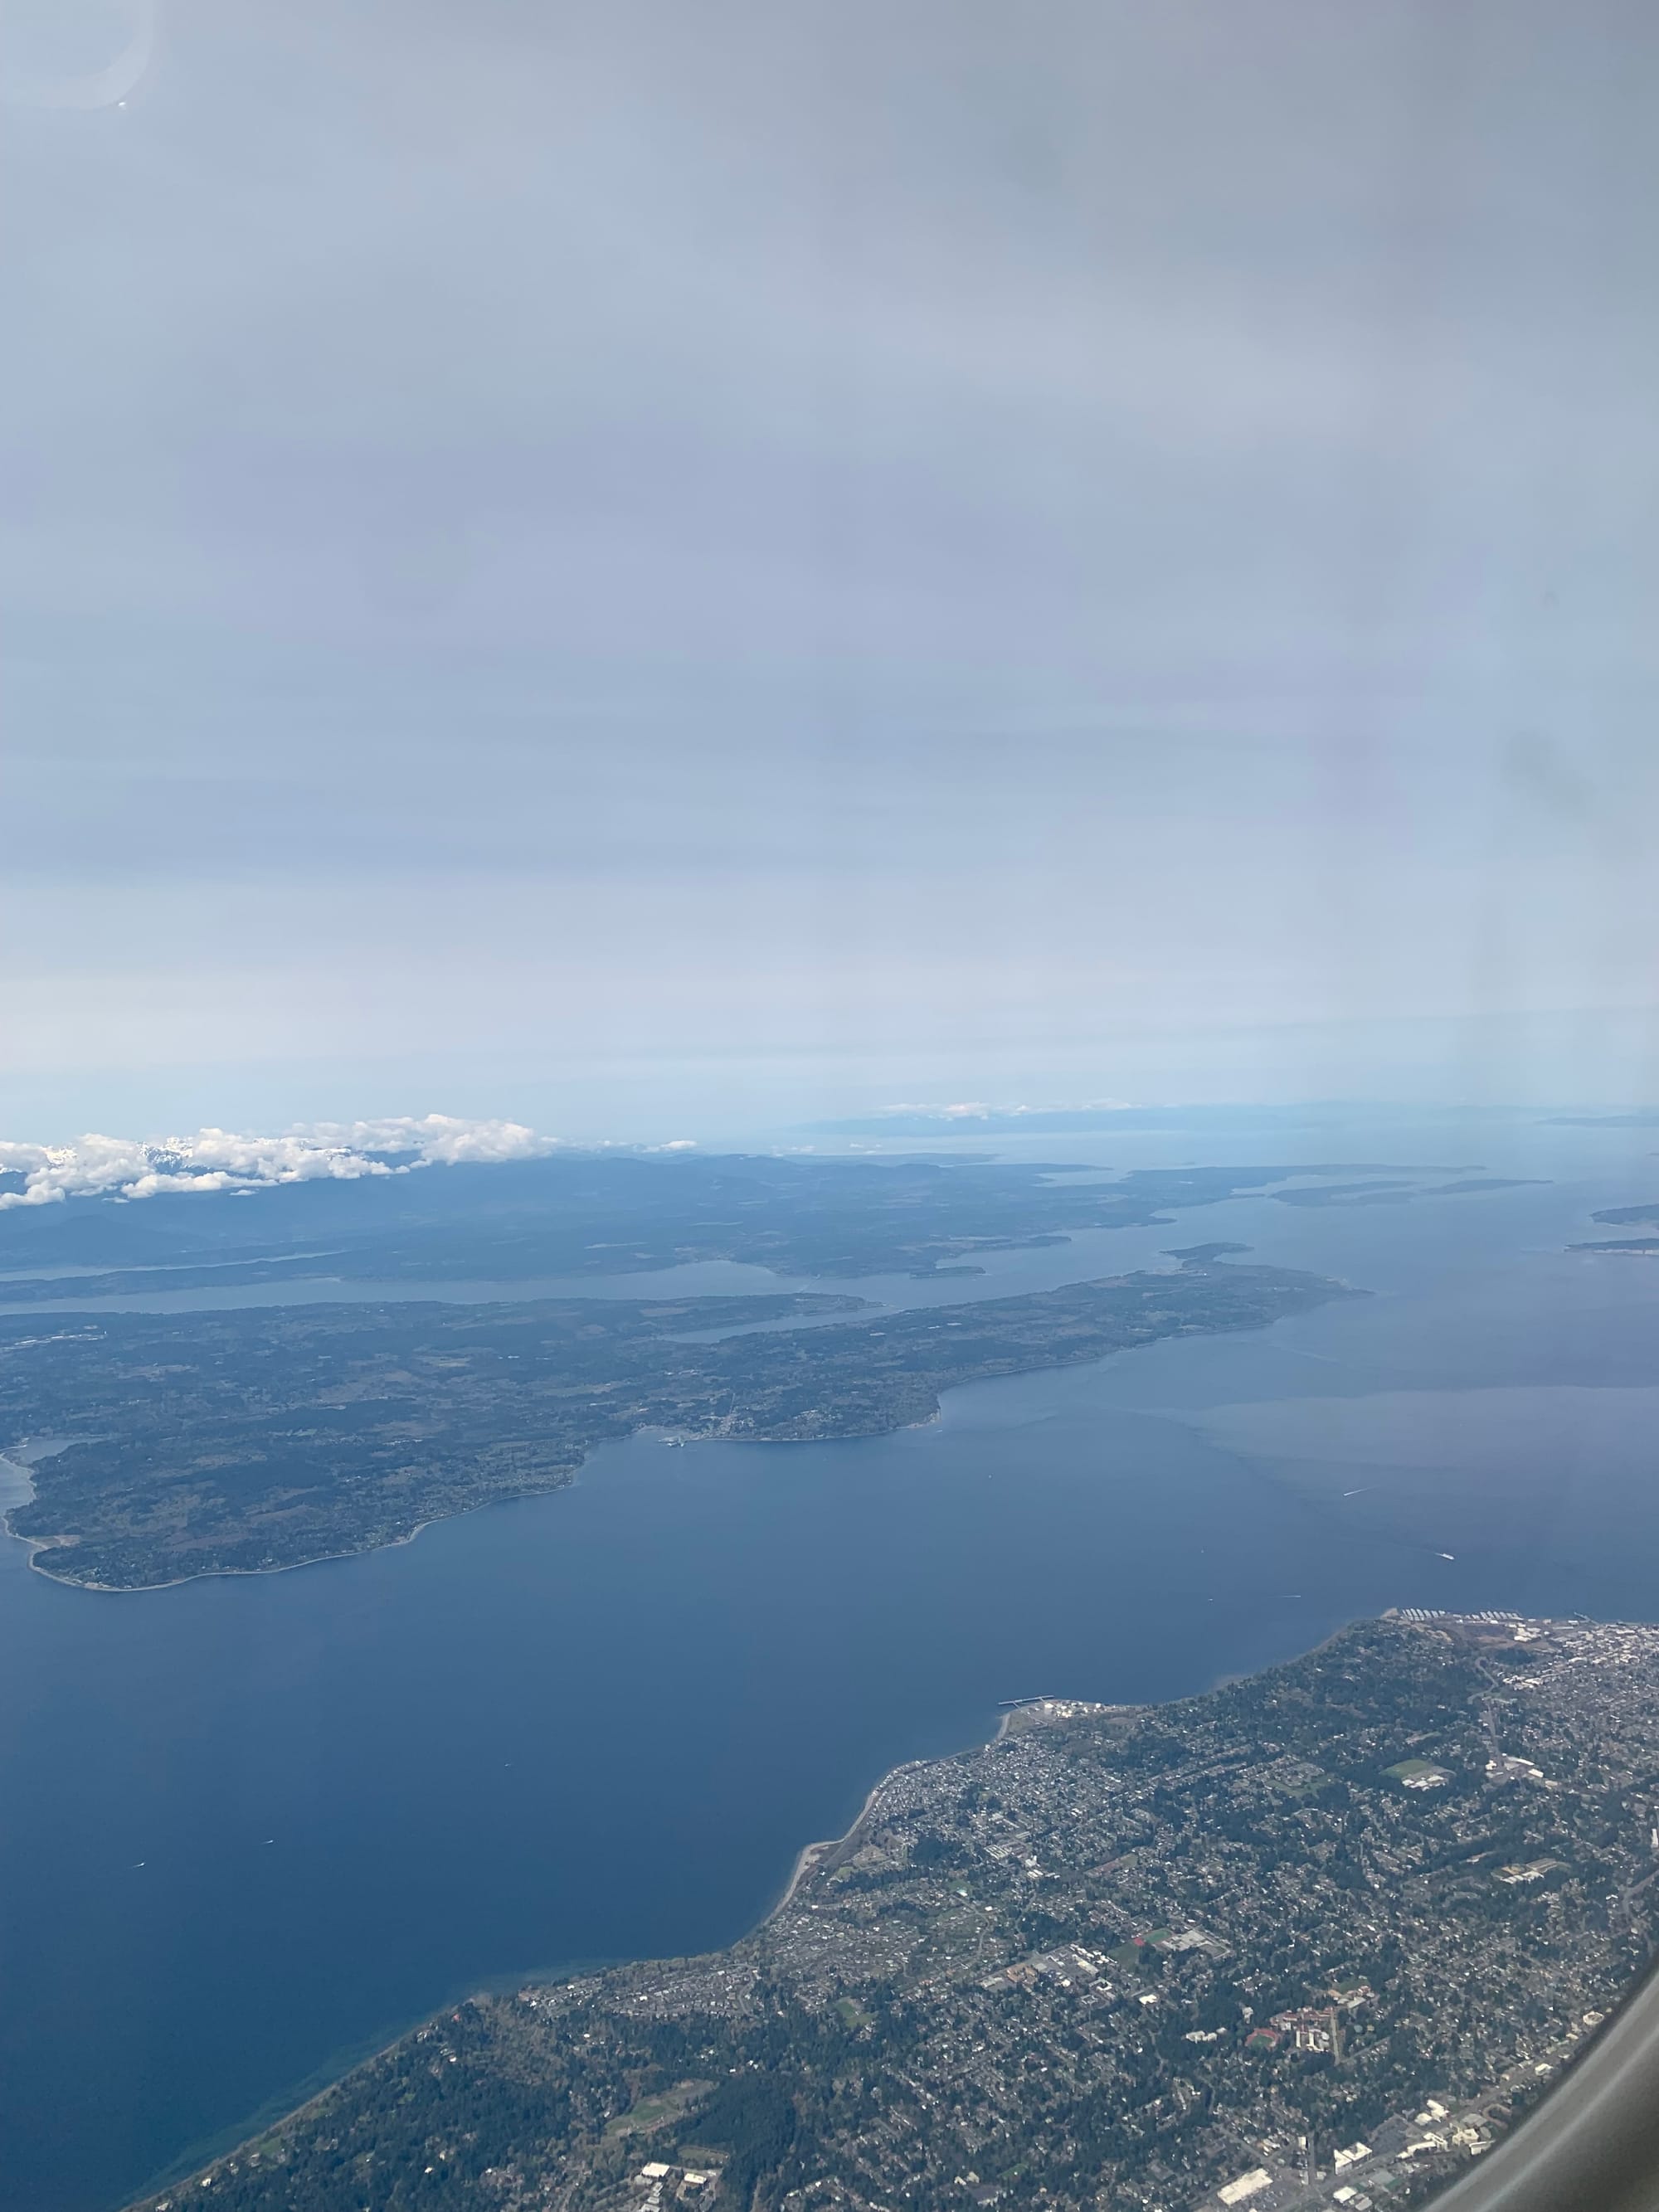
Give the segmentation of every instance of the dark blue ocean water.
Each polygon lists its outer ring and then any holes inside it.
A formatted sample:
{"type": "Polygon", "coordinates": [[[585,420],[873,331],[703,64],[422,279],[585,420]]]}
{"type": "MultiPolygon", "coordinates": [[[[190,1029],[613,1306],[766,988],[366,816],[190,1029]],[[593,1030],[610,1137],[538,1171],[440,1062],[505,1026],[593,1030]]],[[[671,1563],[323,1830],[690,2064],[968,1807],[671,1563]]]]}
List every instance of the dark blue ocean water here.
{"type": "MultiPolygon", "coordinates": [[[[667,1448],[648,1437],[599,1454],[571,1492],[471,1515],[366,1559],[126,1597],[81,1594],[30,1573],[20,1545],[0,1547],[0,2202],[25,2212],[93,2212],[117,2203],[171,2160],[466,1986],[580,1960],[698,1949],[738,1936],[776,1895],[802,1843],[841,1831],[884,1768],[984,1737],[1002,1698],[1053,1691],[1133,1701],[1180,1694],[1304,1648],[1345,1620],[1401,1602],[1659,1616],[1659,1480],[1649,1448],[1659,1402],[1659,1264],[1563,1255],[1592,1206],[1659,1194],[1639,1146],[1555,1131],[1441,1152],[1553,1176],[1548,1188],[1337,1214],[1244,1200],[1104,1248],[1124,1265],[1164,1244],[1224,1235],[1375,1291],[1254,1336],[1164,1344],[1088,1369],[964,1389],[932,1426],[876,1441],[812,1446],[667,1448]]],[[[1085,1251],[1011,1258],[1015,1272],[1100,1273],[1093,1239],[1085,1251]]]]}

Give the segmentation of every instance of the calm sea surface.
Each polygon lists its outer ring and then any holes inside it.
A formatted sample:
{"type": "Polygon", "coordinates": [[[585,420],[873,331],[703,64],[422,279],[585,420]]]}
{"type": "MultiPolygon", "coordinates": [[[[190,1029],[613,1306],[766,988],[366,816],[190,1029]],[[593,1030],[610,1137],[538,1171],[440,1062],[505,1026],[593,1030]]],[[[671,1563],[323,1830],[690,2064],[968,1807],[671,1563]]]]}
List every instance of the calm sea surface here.
{"type": "MultiPolygon", "coordinates": [[[[840,1832],[886,1766],[983,1739],[1003,1698],[1054,1691],[1127,1700],[1164,1698],[1302,1650],[1346,1620],[1398,1603],[1659,1616],[1659,1264],[1564,1255],[1593,1206],[1659,1196],[1655,1133],[1515,1129],[1452,1138],[1443,1129],[1302,1146],[1300,1156],[1468,1161],[1553,1178],[1547,1187],[1357,1211],[1299,1211],[1260,1199],[1190,1212],[1174,1231],[1124,1232],[1000,1260],[992,1276],[949,1285],[859,1285],[888,1301],[975,1297],[1145,1263],[1167,1244],[1235,1237],[1266,1258],[1334,1273],[1376,1292],[1247,1337],[1164,1344],[1092,1367],[954,1392],[936,1425],[882,1440],[811,1446],[667,1448],[648,1437],[599,1453],[572,1491],[465,1516],[372,1558],[132,1596],[88,1595],[32,1574],[21,1545],[0,1544],[0,2198],[32,2212],[104,2212],[178,2156],[469,1985],[580,1960],[686,1951],[730,1941],[767,1908],[804,1841],[840,1832]]],[[[1116,1164],[1230,1154],[1209,1140],[1111,1147],[1116,1164]]],[[[1048,1139],[1036,1156],[1090,1158],[1089,1140],[1048,1139]]],[[[1232,1156],[1288,1157],[1283,1138],[1232,1156]]]]}

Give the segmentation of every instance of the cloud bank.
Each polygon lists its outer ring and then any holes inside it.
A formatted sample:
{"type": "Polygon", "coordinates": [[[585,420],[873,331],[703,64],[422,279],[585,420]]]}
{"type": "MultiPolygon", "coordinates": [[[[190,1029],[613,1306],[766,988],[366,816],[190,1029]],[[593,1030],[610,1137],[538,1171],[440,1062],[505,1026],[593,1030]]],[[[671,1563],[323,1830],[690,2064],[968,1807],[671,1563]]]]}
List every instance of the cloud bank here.
{"type": "MultiPolygon", "coordinates": [[[[42,1127],[191,1128],[210,1110],[264,1130],[367,1098],[441,1097],[587,1127],[655,1127],[665,1110],[752,1130],[899,1098],[1504,1097],[1642,1104],[1659,1096],[1652,888],[1659,866],[1656,346],[1659,348],[1659,19],[1620,0],[1165,6],[1121,0],[805,0],[459,8],[426,0],[170,0],[148,79],[122,114],[21,105],[0,135],[5,288],[25,301],[0,354],[0,600],[6,636],[5,1085],[42,1127]]],[[[0,59],[65,55],[31,100],[106,99],[151,0],[64,0],[13,9],[0,59]]]]}
{"type": "Polygon", "coordinates": [[[1133,1102],[1106,1097],[1075,1104],[1036,1105],[1023,1103],[994,1105],[986,1102],[897,1103],[881,1109],[884,1115],[894,1117],[923,1117],[945,1121],[1001,1121],[1042,1115],[1117,1113],[1133,1110],[1133,1102]]]}
{"type": "Polygon", "coordinates": [[[248,1135],[206,1127],[191,1136],[144,1141],[88,1133],[65,1146],[45,1146],[0,1140],[0,1209],[60,1202],[70,1197],[97,1196],[131,1200],[175,1192],[214,1193],[304,1181],[404,1174],[429,1166],[541,1158],[561,1146],[523,1124],[496,1119],[470,1119],[436,1115],[303,1125],[276,1136],[248,1135]]]}

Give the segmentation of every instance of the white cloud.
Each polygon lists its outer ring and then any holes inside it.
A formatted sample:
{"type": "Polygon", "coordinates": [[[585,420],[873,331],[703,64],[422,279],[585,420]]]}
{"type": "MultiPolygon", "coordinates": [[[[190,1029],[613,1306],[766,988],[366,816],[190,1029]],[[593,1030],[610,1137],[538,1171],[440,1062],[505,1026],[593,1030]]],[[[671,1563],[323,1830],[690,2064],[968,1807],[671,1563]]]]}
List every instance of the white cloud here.
{"type": "Polygon", "coordinates": [[[1030,1115],[1128,1110],[1131,1102],[1115,1098],[1104,1098],[1075,1103],[1046,1104],[1011,1103],[996,1107],[985,1102],[895,1103],[880,1110],[892,1116],[926,1116],[945,1121],[981,1121],[1006,1119],[1030,1115]]]}
{"type": "Polygon", "coordinates": [[[943,1119],[986,1119],[996,1109],[982,1101],[950,1104],[923,1103],[898,1103],[882,1109],[884,1113],[892,1115],[927,1115],[943,1119]]]}
{"type": "Polygon", "coordinates": [[[49,1204],[77,1195],[137,1200],[171,1192],[211,1193],[307,1180],[394,1175],[431,1165],[502,1162],[544,1157],[559,1143],[514,1121],[429,1115],[300,1126],[277,1136],[257,1136],[205,1127],[191,1136],[138,1141],[91,1133],[63,1146],[44,1146],[0,1140],[0,1172],[10,1187],[0,1189],[0,1208],[49,1204]]]}

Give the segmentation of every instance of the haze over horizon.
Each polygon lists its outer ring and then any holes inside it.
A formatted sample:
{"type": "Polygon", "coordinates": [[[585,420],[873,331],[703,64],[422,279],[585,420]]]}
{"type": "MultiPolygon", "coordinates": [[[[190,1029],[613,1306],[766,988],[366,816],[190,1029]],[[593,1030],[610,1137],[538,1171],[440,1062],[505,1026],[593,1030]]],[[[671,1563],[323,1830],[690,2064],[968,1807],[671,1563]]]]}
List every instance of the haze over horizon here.
{"type": "Polygon", "coordinates": [[[1659,751],[1654,745],[1653,255],[1659,240],[1659,23],[1626,5],[1216,5],[861,0],[472,9],[299,0],[277,18],[243,0],[28,0],[0,33],[12,343],[0,368],[8,850],[0,1134],[21,1139],[447,1112],[580,1133],[659,1137],[861,1112],[907,1098],[1636,1102],[1659,1095],[1651,946],[1659,751]]]}

